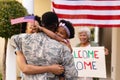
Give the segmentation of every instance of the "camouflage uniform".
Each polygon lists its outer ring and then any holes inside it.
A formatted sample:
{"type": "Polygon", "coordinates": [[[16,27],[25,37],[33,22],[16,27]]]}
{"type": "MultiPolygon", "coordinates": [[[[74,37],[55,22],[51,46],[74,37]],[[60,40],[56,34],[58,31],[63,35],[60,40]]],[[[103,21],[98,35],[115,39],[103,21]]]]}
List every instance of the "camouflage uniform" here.
{"type": "MultiPolygon", "coordinates": [[[[45,65],[60,64],[64,66],[65,70],[65,79],[68,80],[77,80],[77,70],[75,69],[73,57],[71,53],[69,48],[58,42],[57,41],[50,38],[45,34],[41,32],[42,33],[26,34],[22,34],[14,36],[11,39],[11,45],[15,47],[16,49],[16,47],[21,50],[22,50],[23,53],[26,59],[28,64],[36,65],[41,66],[45,65]]],[[[27,75],[25,73],[25,80],[59,80],[57,76],[51,73],[43,73],[43,74],[27,75]]]]}

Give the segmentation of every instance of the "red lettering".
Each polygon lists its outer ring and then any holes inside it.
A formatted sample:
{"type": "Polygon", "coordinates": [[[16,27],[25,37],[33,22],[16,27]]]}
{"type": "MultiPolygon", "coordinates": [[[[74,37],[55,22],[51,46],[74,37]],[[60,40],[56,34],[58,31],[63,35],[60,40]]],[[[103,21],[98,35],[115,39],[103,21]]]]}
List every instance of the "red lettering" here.
{"type": "Polygon", "coordinates": [[[84,61],[84,68],[85,70],[88,65],[92,71],[92,66],[91,62],[88,62],[88,63],[84,61]]]}
{"type": "Polygon", "coordinates": [[[97,52],[99,52],[95,50],[94,53],[94,58],[99,59],[97,52]]]}
{"type": "Polygon", "coordinates": [[[78,57],[81,58],[82,58],[80,55],[81,50],[79,50],[78,53],[78,57]]]}

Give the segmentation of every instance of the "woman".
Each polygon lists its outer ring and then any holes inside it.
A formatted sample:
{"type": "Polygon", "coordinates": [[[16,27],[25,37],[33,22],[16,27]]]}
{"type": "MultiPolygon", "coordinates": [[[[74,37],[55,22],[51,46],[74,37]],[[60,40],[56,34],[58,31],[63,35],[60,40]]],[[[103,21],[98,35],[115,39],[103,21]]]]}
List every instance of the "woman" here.
{"type": "MultiPolygon", "coordinates": [[[[21,44],[17,45],[14,44],[15,38],[16,40],[19,35],[14,35],[16,36],[12,36],[11,41],[12,48],[13,46],[16,50],[17,64],[18,62],[19,67],[24,74],[29,74],[33,75],[31,74],[49,73],[49,72],[52,73],[57,74],[55,75],[61,74],[64,70],[64,69],[61,65],[55,64],[47,66],[38,66],[29,64],[28,65],[26,60],[27,56],[26,58],[23,53],[20,51],[19,50],[18,46],[22,45],[21,44]]],[[[21,32],[24,33],[28,34],[28,35],[33,33],[37,33],[38,31],[38,27],[36,26],[40,25],[40,17],[36,16],[35,17],[35,21],[33,22],[28,22],[22,23],[22,28],[21,32]]],[[[24,79],[24,77],[21,78],[24,79]]]]}
{"type": "MultiPolygon", "coordinates": [[[[79,47],[93,47],[98,46],[98,44],[91,41],[90,40],[91,33],[90,28],[86,27],[81,27],[79,30],[78,36],[80,41],[80,43],[76,46],[79,47]]],[[[86,77],[80,77],[79,80],[98,80],[98,78],[86,77]]],[[[105,48],[105,55],[108,55],[108,49],[105,48]]]]}

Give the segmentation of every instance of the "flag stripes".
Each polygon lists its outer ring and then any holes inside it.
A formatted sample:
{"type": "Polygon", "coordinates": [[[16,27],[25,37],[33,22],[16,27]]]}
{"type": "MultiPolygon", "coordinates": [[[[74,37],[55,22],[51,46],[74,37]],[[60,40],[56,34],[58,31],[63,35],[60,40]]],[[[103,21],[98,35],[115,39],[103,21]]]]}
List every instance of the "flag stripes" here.
{"type": "Polygon", "coordinates": [[[13,24],[11,25],[20,23],[25,22],[33,22],[34,20],[34,16],[27,16],[23,17],[20,17],[15,19],[11,19],[11,24],[13,24]]]}
{"type": "Polygon", "coordinates": [[[64,19],[69,21],[73,23],[74,26],[94,25],[100,27],[98,26],[103,27],[119,27],[120,25],[120,1],[116,0],[110,0],[108,1],[104,0],[100,1],[94,0],[89,1],[77,0],[75,1],[71,0],[73,1],[67,0],[52,0],[52,10],[58,15],[59,19],[64,19]]]}

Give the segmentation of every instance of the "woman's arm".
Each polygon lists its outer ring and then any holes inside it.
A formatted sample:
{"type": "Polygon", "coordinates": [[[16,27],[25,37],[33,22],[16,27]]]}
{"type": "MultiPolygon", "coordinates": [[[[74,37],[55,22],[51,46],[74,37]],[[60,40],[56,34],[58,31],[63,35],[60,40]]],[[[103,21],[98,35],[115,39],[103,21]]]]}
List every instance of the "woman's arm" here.
{"type": "Polygon", "coordinates": [[[16,56],[18,65],[22,72],[26,74],[39,74],[49,72],[56,74],[62,74],[60,73],[64,72],[64,68],[60,65],[56,64],[48,66],[38,66],[27,64],[26,60],[23,54],[20,50],[21,50],[21,40],[19,36],[20,35],[15,35],[14,37],[13,35],[10,41],[10,46],[14,48],[15,50],[16,48],[16,56]]]}
{"type": "Polygon", "coordinates": [[[16,51],[17,61],[19,67],[23,73],[28,74],[39,74],[49,72],[56,74],[60,74],[64,72],[64,70],[63,66],[56,64],[48,66],[38,66],[27,64],[26,60],[22,52],[20,51],[16,51]]]}

